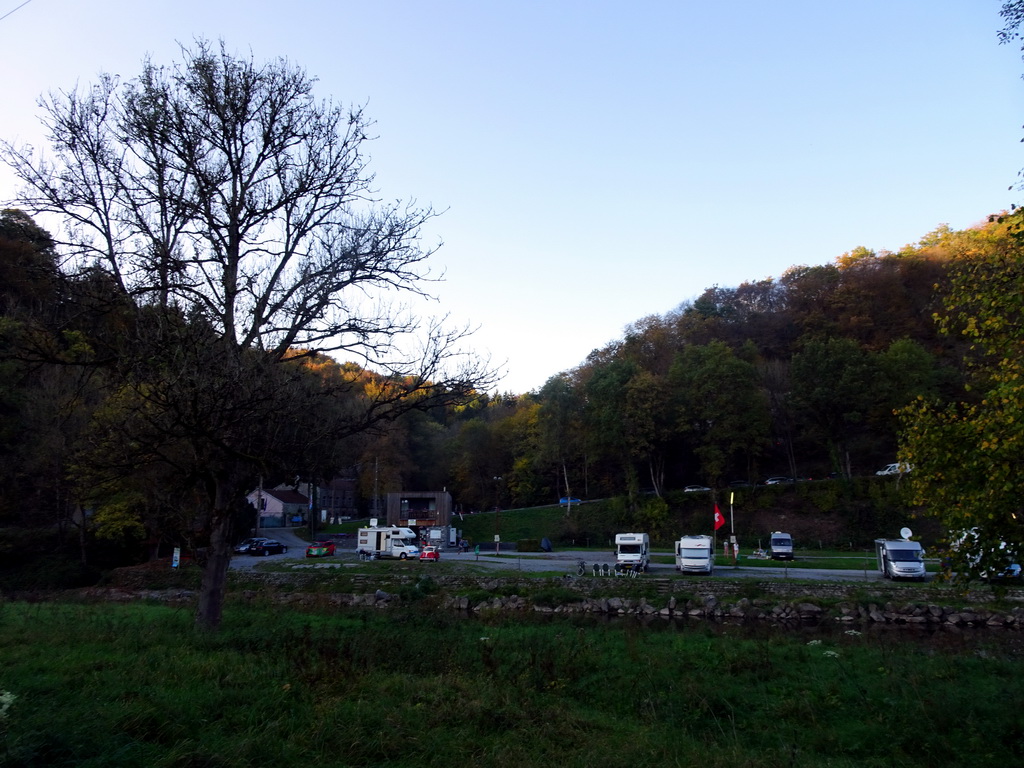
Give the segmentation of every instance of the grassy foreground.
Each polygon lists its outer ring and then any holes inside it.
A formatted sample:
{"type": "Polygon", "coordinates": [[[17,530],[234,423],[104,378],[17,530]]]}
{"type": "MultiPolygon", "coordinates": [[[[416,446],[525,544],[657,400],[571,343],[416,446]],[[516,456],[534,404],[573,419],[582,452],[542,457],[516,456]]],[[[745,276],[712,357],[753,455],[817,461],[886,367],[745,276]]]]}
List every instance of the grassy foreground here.
{"type": "Polygon", "coordinates": [[[403,609],[312,612],[231,605],[223,631],[211,637],[193,633],[191,610],[148,604],[0,603],[0,689],[15,696],[0,719],[0,766],[499,766],[622,767],[655,766],[1001,766],[1016,764],[1024,754],[1024,726],[1018,705],[1024,698],[1019,644],[984,641],[954,648],[898,633],[875,635],[838,631],[814,636],[784,631],[749,633],[741,627],[527,618],[472,618],[432,611],[428,600],[403,609]]]}

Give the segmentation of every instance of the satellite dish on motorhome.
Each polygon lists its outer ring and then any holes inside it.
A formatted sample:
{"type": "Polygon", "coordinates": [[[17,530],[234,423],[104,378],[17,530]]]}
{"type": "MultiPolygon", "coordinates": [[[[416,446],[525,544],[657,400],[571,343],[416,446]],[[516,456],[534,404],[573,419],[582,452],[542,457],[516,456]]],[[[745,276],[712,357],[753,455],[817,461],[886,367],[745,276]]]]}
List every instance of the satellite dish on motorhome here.
{"type": "Polygon", "coordinates": [[[901,537],[906,540],[910,539],[912,535],[912,530],[907,527],[903,527],[900,532],[901,537]]]}

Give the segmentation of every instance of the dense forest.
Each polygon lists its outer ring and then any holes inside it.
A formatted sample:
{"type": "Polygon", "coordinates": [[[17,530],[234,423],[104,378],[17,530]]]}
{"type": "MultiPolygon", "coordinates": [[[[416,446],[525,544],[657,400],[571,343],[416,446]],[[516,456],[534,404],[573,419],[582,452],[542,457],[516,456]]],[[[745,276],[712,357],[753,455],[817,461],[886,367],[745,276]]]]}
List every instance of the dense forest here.
{"type": "MultiPolygon", "coordinates": [[[[318,413],[305,397],[283,399],[263,415],[279,448],[263,454],[265,480],[357,476],[364,507],[376,492],[448,489],[462,511],[556,503],[560,497],[616,498],[640,520],[672,505],[684,486],[698,483],[718,490],[738,481],[756,484],[771,475],[808,479],[861,477],[896,459],[900,435],[899,411],[914,402],[949,403],[970,401],[970,341],[942,326],[953,280],[961,266],[1011,255],[1009,263],[1020,264],[1013,217],[997,217],[962,232],[942,227],[896,253],[854,249],[826,265],[794,267],[781,276],[731,288],[713,287],[664,316],[640,318],[617,342],[594,352],[576,368],[552,376],[538,392],[477,395],[459,402],[413,408],[360,429],[312,457],[297,432],[315,430],[318,413]]],[[[117,291],[101,274],[61,280],[59,254],[49,234],[17,210],[0,216],[4,362],[0,371],[2,524],[32,529],[55,528],[71,540],[90,539],[93,548],[126,547],[148,539],[194,539],[194,509],[165,464],[118,464],[125,440],[144,441],[149,428],[138,412],[126,419],[123,387],[110,367],[97,364],[97,356],[116,354],[127,321],[117,291]],[[48,322],[27,327],[16,319],[32,309],[48,322]],[[82,508],[94,513],[83,526],[82,508]]],[[[390,386],[390,379],[354,364],[296,351],[282,374],[254,368],[253,376],[283,376],[280,385],[300,392],[310,377],[334,386],[334,409],[364,408],[390,386]]]]}

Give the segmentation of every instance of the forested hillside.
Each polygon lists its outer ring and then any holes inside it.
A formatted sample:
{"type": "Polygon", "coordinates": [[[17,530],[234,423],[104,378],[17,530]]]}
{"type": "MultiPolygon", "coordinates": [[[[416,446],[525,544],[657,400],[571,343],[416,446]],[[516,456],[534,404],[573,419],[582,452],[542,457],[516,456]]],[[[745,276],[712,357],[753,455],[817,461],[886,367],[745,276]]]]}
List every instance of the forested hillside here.
{"type": "Polygon", "coordinates": [[[551,377],[539,392],[480,399],[476,406],[451,415],[434,454],[448,462],[448,486],[465,505],[480,507],[548,501],[569,495],[587,498],[642,494],[660,496],[693,483],[719,488],[733,481],[757,482],[773,475],[801,478],[868,475],[896,458],[899,424],[895,411],[920,398],[946,403],[967,397],[964,361],[968,346],[957,334],[941,333],[936,319],[943,315],[952,272],[956,266],[1000,253],[1019,254],[1008,223],[996,217],[974,228],[959,232],[942,227],[895,253],[854,249],[827,265],[795,267],[778,277],[727,288],[715,286],[666,315],[639,319],[618,342],[594,351],[579,367],[551,377]]]}
{"type": "MultiPolygon", "coordinates": [[[[376,491],[448,489],[462,511],[554,503],[561,497],[619,499],[620,518],[655,523],[667,514],[704,515],[681,490],[692,483],[722,490],[735,481],[757,483],[774,474],[799,479],[865,476],[896,459],[901,426],[896,412],[915,402],[938,404],[971,401],[970,339],[944,328],[953,278],[974,263],[1020,265],[1012,216],[958,232],[942,227],[895,253],[854,250],[823,266],[794,267],[781,276],[728,288],[714,286],[666,315],[638,319],[616,343],[595,351],[576,368],[553,375],[539,392],[476,396],[467,403],[416,408],[338,443],[334,451],[309,456],[286,423],[314,430],[316,412],[297,420],[302,397],[282,422],[264,413],[282,441],[264,480],[339,473],[357,475],[365,508],[376,491]]],[[[98,438],[114,424],[127,429],[135,422],[116,419],[119,394],[110,369],[83,364],[100,350],[113,348],[120,322],[115,292],[108,285],[60,281],[51,237],[24,215],[9,211],[4,216],[2,250],[5,350],[0,397],[5,416],[0,441],[4,523],[35,529],[57,525],[72,540],[90,541],[93,554],[111,549],[139,554],[138,542],[175,539],[196,543],[188,498],[176,494],[178,480],[156,467],[121,467],[110,458],[130,436],[98,438]],[[74,334],[30,339],[13,317],[31,306],[74,334]],[[75,512],[87,504],[94,512],[86,526],[75,512]],[[48,345],[62,365],[43,364],[48,345]]],[[[307,373],[336,391],[335,409],[363,408],[394,383],[354,364],[321,357],[297,357],[281,386],[308,387],[307,373]]],[[[845,531],[857,521],[836,522],[845,531]]]]}

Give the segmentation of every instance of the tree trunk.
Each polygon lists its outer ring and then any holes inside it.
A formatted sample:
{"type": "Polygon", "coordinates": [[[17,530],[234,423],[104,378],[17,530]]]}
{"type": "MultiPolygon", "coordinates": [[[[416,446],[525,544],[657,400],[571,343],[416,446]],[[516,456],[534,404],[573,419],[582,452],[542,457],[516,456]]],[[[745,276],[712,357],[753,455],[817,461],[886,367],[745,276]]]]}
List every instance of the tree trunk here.
{"type": "Polygon", "coordinates": [[[234,488],[232,484],[219,480],[216,488],[214,506],[210,522],[210,538],[204,562],[199,600],[195,620],[196,629],[213,632],[220,628],[231,553],[231,540],[233,520],[232,505],[234,488]]]}

